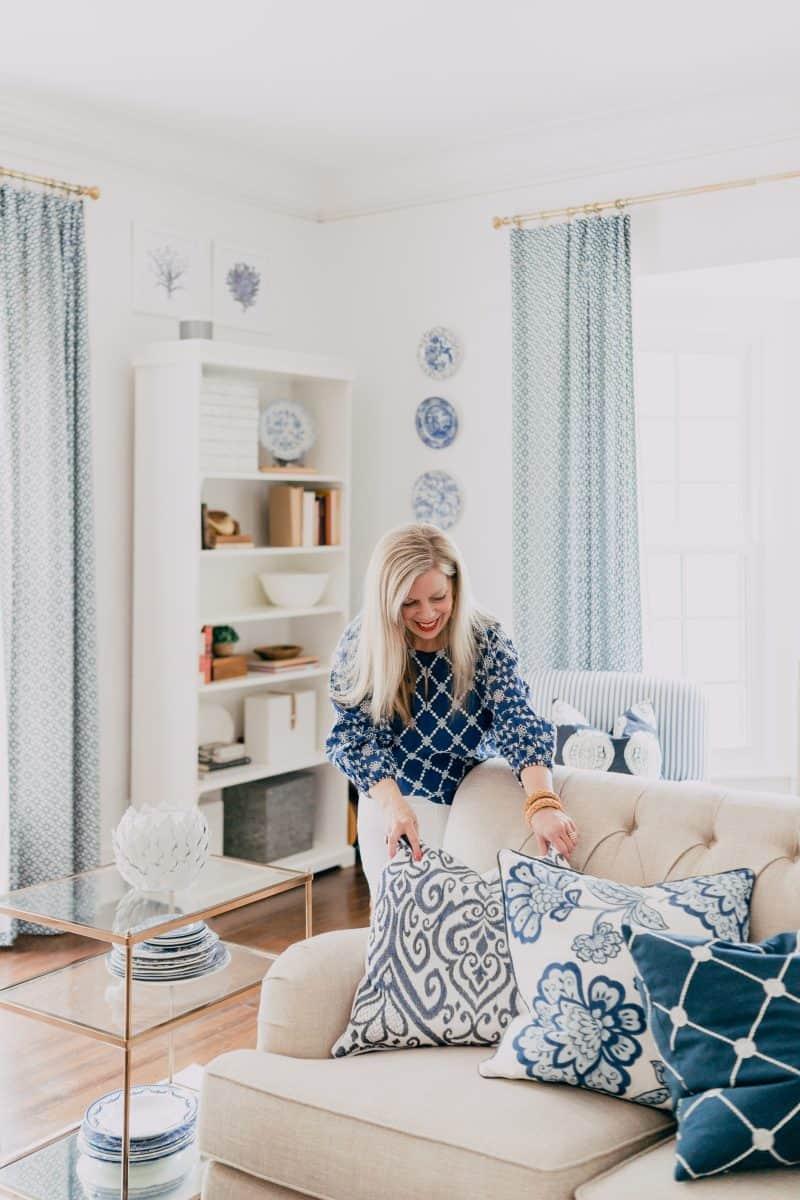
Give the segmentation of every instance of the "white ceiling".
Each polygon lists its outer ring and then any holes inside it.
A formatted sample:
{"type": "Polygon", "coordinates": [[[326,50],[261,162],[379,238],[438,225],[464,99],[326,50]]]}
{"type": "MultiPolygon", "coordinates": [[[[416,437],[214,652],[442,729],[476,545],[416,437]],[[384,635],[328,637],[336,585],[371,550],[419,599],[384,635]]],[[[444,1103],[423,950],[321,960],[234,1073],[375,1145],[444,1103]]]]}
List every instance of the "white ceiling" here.
{"type": "MultiPolygon", "coordinates": [[[[383,195],[381,203],[404,202],[413,175],[416,197],[441,195],[447,186],[442,164],[462,153],[489,166],[499,146],[566,139],[590,123],[630,121],[633,116],[676,110],[690,125],[692,109],[714,105],[717,117],[730,112],[732,137],[741,107],[765,102],[794,121],[799,99],[800,5],[794,0],[672,0],[666,6],[637,0],[574,0],[561,6],[541,0],[177,0],[144,0],[124,5],[103,0],[42,0],[4,10],[0,50],[0,106],[13,126],[25,114],[52,115],[51,129],[80,124],[105,143],[165,141],[204,150],[207,162],[242,163],[244,189],[264,194],[267,170],[284,175],[286,205],[293,187],[304,192],[306,212],[356,211],[383,195]]],[[[518,183],[519,154],[498,177],[500,187],[518,183]]],[[[458,171],[449,189],[461,190],[469,184],[458,171]]]]}

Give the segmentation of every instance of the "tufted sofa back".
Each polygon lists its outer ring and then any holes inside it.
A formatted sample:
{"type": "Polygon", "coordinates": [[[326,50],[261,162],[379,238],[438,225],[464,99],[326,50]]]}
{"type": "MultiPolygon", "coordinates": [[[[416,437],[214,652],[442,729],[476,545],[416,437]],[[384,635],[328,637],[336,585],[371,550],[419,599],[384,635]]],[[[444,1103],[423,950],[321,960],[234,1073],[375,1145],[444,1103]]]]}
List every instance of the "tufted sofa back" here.
{"type": "MultiPolygon", "coordinates": [[[[618,774],[572,770],[556,767],[553,781],[566,809],[579,826],[580,838],[571,863],[582,872],[638,886],[746,866],[758,874],[752,902],[751,938],[754,942],[781,930],[800,929],[800,798],[786,795],[729,790],[702,782],[648,781],[618,774]]],[[[493,759],[474,768],[460,786],[447,827],[443,848],[481,872],[493,868],[500,847],[522,848],[528,837],[522,815],[523,794],[515,777],[503,760],[493,759]]],[[[533,838],[523,847],[526,853],[537,854],[533,838]]]]}

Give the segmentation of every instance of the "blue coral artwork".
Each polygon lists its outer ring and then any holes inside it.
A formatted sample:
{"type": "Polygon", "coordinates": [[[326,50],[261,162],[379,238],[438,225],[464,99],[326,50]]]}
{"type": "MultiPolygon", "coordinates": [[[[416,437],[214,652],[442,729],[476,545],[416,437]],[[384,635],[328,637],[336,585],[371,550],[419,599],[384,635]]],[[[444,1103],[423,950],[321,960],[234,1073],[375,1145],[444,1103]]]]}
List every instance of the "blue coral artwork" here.
{"type": "Polygon", "coordinates": [[[219,241],[215,241],[213,251],[213,318],[217,324],[240,328],[247,328],[264,332],[268,330],[267,323],[267,270],[266,257],[263,252],[238,247],[219,241]]]}
{"type": "Polygon", "coordinates": [[[210,304],[210,268],[209,243],[174,230],[146,225],[134,221],[132,232],[132,304],[134,311],[160,315],[171,315],[178,319],[191,315],[207,314],[210,304]]]}
{"type": "Polygon", "coordinates": [[[459,427],[458,416],[452,403],[443,397],[431,396],[421,401],[417,408],[415,416],[415,427],[420,440],[430,449],[443,449],[451,445],[455,438],[459,427]]]}

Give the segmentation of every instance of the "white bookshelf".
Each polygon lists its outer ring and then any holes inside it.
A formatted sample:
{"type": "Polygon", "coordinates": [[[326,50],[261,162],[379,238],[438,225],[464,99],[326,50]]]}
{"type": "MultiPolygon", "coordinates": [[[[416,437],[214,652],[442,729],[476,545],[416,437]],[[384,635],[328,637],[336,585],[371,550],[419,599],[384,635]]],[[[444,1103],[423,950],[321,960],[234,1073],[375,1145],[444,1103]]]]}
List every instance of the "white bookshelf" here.
{"type": "Polygon", "coordinates": [[[198,718],[201,704],[222,704],[232,715],[238,737],[242,732],[244,697],[258,690],[313,689],[317,697],[317,747],[312,756],[289,769],[311,771],[314,782],[314,844],[280,864],[317,871],[354,862],[354,852],[347,839],[347,781],[323,757],[331,716],[327,689],[330,658],[349,612],[351,375],[343,365],[312,356],[214,341],[161,341],[145,347],[134,363],[135,410],[134,577],[131,782],[133,803],[189,804],[224,797],[224,787],[283,774],[290,768],[259,763],[200,776],[197,770],[198,718]],[[317,473],[273,471],[201,471],[199,445],[199,411],[203,381],[209,374],[257,384],[261,408],[278,397],[299,401],[313,413],[318,441],[307,457],[317,473]],[[341,489],[341,544],[334,546],[270,547],[266,519],[269,488],[282,482],[341,489]],[[320,666],[274,674],[250,672],[247,676],[208,684],[198,684],[198,635],[204,624],[231,624],[238,630],[242,654],[265,642],[295,642],[320,659],[320,666]],[[268,605],[258,580],[260,570],[325,571],[329,576],[323,596],[316,606],[291,609],[268,605]],[[231,512],[254,539],[254,547],[213,550],[201,549],[200,503],[231,512]]]}

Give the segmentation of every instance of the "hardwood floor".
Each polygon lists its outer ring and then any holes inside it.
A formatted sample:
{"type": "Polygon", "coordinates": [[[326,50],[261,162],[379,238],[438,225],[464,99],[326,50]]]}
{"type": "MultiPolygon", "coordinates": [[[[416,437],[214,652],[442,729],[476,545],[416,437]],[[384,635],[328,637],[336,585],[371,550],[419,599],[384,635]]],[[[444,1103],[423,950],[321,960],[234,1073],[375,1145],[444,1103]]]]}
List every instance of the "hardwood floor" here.
{"type": "MultiPolygon", "coordinates": [[[[0,1162],[80,1120],[89,1101],[120,1084],[122,1057],[118,1050],[83,1036],[56,1029],[31,1019],[0,1010],[0,1162]]],[[[224,939],[277,954],[304,935],[304,889],[295,890],[215,919],[212,926],[224,939]]],[[[173,1045],[176,1071],[193,1063],[204,1064],[224,1051],[255,1046],[258,992],[248,999],[173,1030],[173,1045]]],[[[0,987],[22,980],[107,949],[104,945],[69,933],[50,937],[21,936],[13,948],[0,948],[0,987]]],[[[369,924],[369,897],[366,882],[358,866],[328,872],[316,878],[313,889],[313,928],[315,933],[369,924]]],[[[143,1043],[134,1054],[134,1081],[140,1082],[162,1078],[167,1074],[167,1037],[163,1036],[143,1043]]]]}

